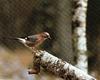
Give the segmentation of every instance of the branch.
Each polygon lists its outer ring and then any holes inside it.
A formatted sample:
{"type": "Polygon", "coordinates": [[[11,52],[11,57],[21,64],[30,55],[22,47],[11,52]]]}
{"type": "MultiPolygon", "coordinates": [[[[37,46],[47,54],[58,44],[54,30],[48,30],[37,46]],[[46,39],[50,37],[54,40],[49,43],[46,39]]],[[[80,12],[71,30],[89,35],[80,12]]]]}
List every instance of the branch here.
{"type": "Polygon", "coordinates": [[[56,75],[64,79],[65,80],[96,80],[96,79],[89,75],[85,73],[79,69],[73,66],[65,61],[63,61],[60,59],[52,55],[45,51],[40,51],[38,52],[34,55],[35,59],[34,60],[35,64],[37,64],[42,67],[47,71],[54,74],[55,75],[56,75]]]}

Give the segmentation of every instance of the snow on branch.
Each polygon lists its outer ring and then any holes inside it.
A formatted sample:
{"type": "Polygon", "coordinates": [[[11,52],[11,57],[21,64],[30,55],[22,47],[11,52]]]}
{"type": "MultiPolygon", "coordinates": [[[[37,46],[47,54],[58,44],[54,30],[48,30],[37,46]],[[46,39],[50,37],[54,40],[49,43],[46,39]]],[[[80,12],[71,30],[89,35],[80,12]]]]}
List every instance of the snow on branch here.
{"type": "Polygon", "coordinates": [[[96,80],[96,79],[86,73],[79,69],[73,66],[65,61],[62,60],[56,57],[45,51],[40,51],[36,52],[37,53],[33,56],[35,57],[34,61],[35,59],[34,63],[35,61],[35,65],[36,63],[40,65],[42,67],[47,71],[54,74],[55,75],[56,75],[64,79],[65,80],[96,80]]]}

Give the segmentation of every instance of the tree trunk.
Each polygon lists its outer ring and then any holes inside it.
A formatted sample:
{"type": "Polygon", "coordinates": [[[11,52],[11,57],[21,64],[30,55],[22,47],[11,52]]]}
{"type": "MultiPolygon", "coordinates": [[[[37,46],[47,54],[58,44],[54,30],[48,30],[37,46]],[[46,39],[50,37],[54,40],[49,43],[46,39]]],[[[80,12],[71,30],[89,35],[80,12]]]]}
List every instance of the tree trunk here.
{"type": "Polygon", "coordinates": [[[89,0],[73,0],[73,25],[72,23],[74,30],[73,29],[74,39],[74,47],[75,51],[77,54],[77,65],[76,66],[82,70],[86,72],[88,72],[88,64],[86,52],[87,51],[86,38],[86,17],[87,5],[87,1],[89,0]]]}

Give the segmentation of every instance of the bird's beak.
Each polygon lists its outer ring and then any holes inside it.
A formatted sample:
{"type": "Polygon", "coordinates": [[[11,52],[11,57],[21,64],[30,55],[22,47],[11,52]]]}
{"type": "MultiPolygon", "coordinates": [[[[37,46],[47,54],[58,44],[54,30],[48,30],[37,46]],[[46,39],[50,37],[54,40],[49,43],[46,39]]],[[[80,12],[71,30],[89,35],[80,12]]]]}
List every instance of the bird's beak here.
{"type": "Polygon", "coordinates": [[[25,44],[26,42],[26,40],[22,38],[17,38],[21,43],[25,44]]]}

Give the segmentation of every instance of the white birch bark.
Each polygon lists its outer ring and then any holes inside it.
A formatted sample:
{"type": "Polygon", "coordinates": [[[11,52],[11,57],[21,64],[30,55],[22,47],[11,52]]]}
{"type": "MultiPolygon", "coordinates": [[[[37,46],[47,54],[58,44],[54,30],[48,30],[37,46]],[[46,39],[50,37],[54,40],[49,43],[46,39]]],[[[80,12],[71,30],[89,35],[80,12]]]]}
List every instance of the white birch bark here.
{"type": "Polygon", "coordinates": [[[73,14],[74,12],[73,19],[73,24],[72,24],[74,28],[74,41],[75,47],[74,45],[75,49],[75,50],[78,55],[77,58],[78,56],[77,61],[77,65],[76,66],[85,72],[88,72],[88,64],[86,52],[87,51],[86,38],[86,18],[87,4],[88,0],[73,0],[73,6],[74,10],[73,14]]]}
{"type": "Polygon", "coordinates": [[[52,55],[45,51],[40,51],[38,52],[37,52],[35,56],[35,61],[36,59],[35,64],[37,61],[37,65],[38,64],[41,66],[47,71],[54,74],[55,75],[56,75],[64,79],[65,80],[96,80],[96,79],[86,73],[85,73],[77,68],[66,62],[61,60],[61,59],[58,58],[52,55]]]}

